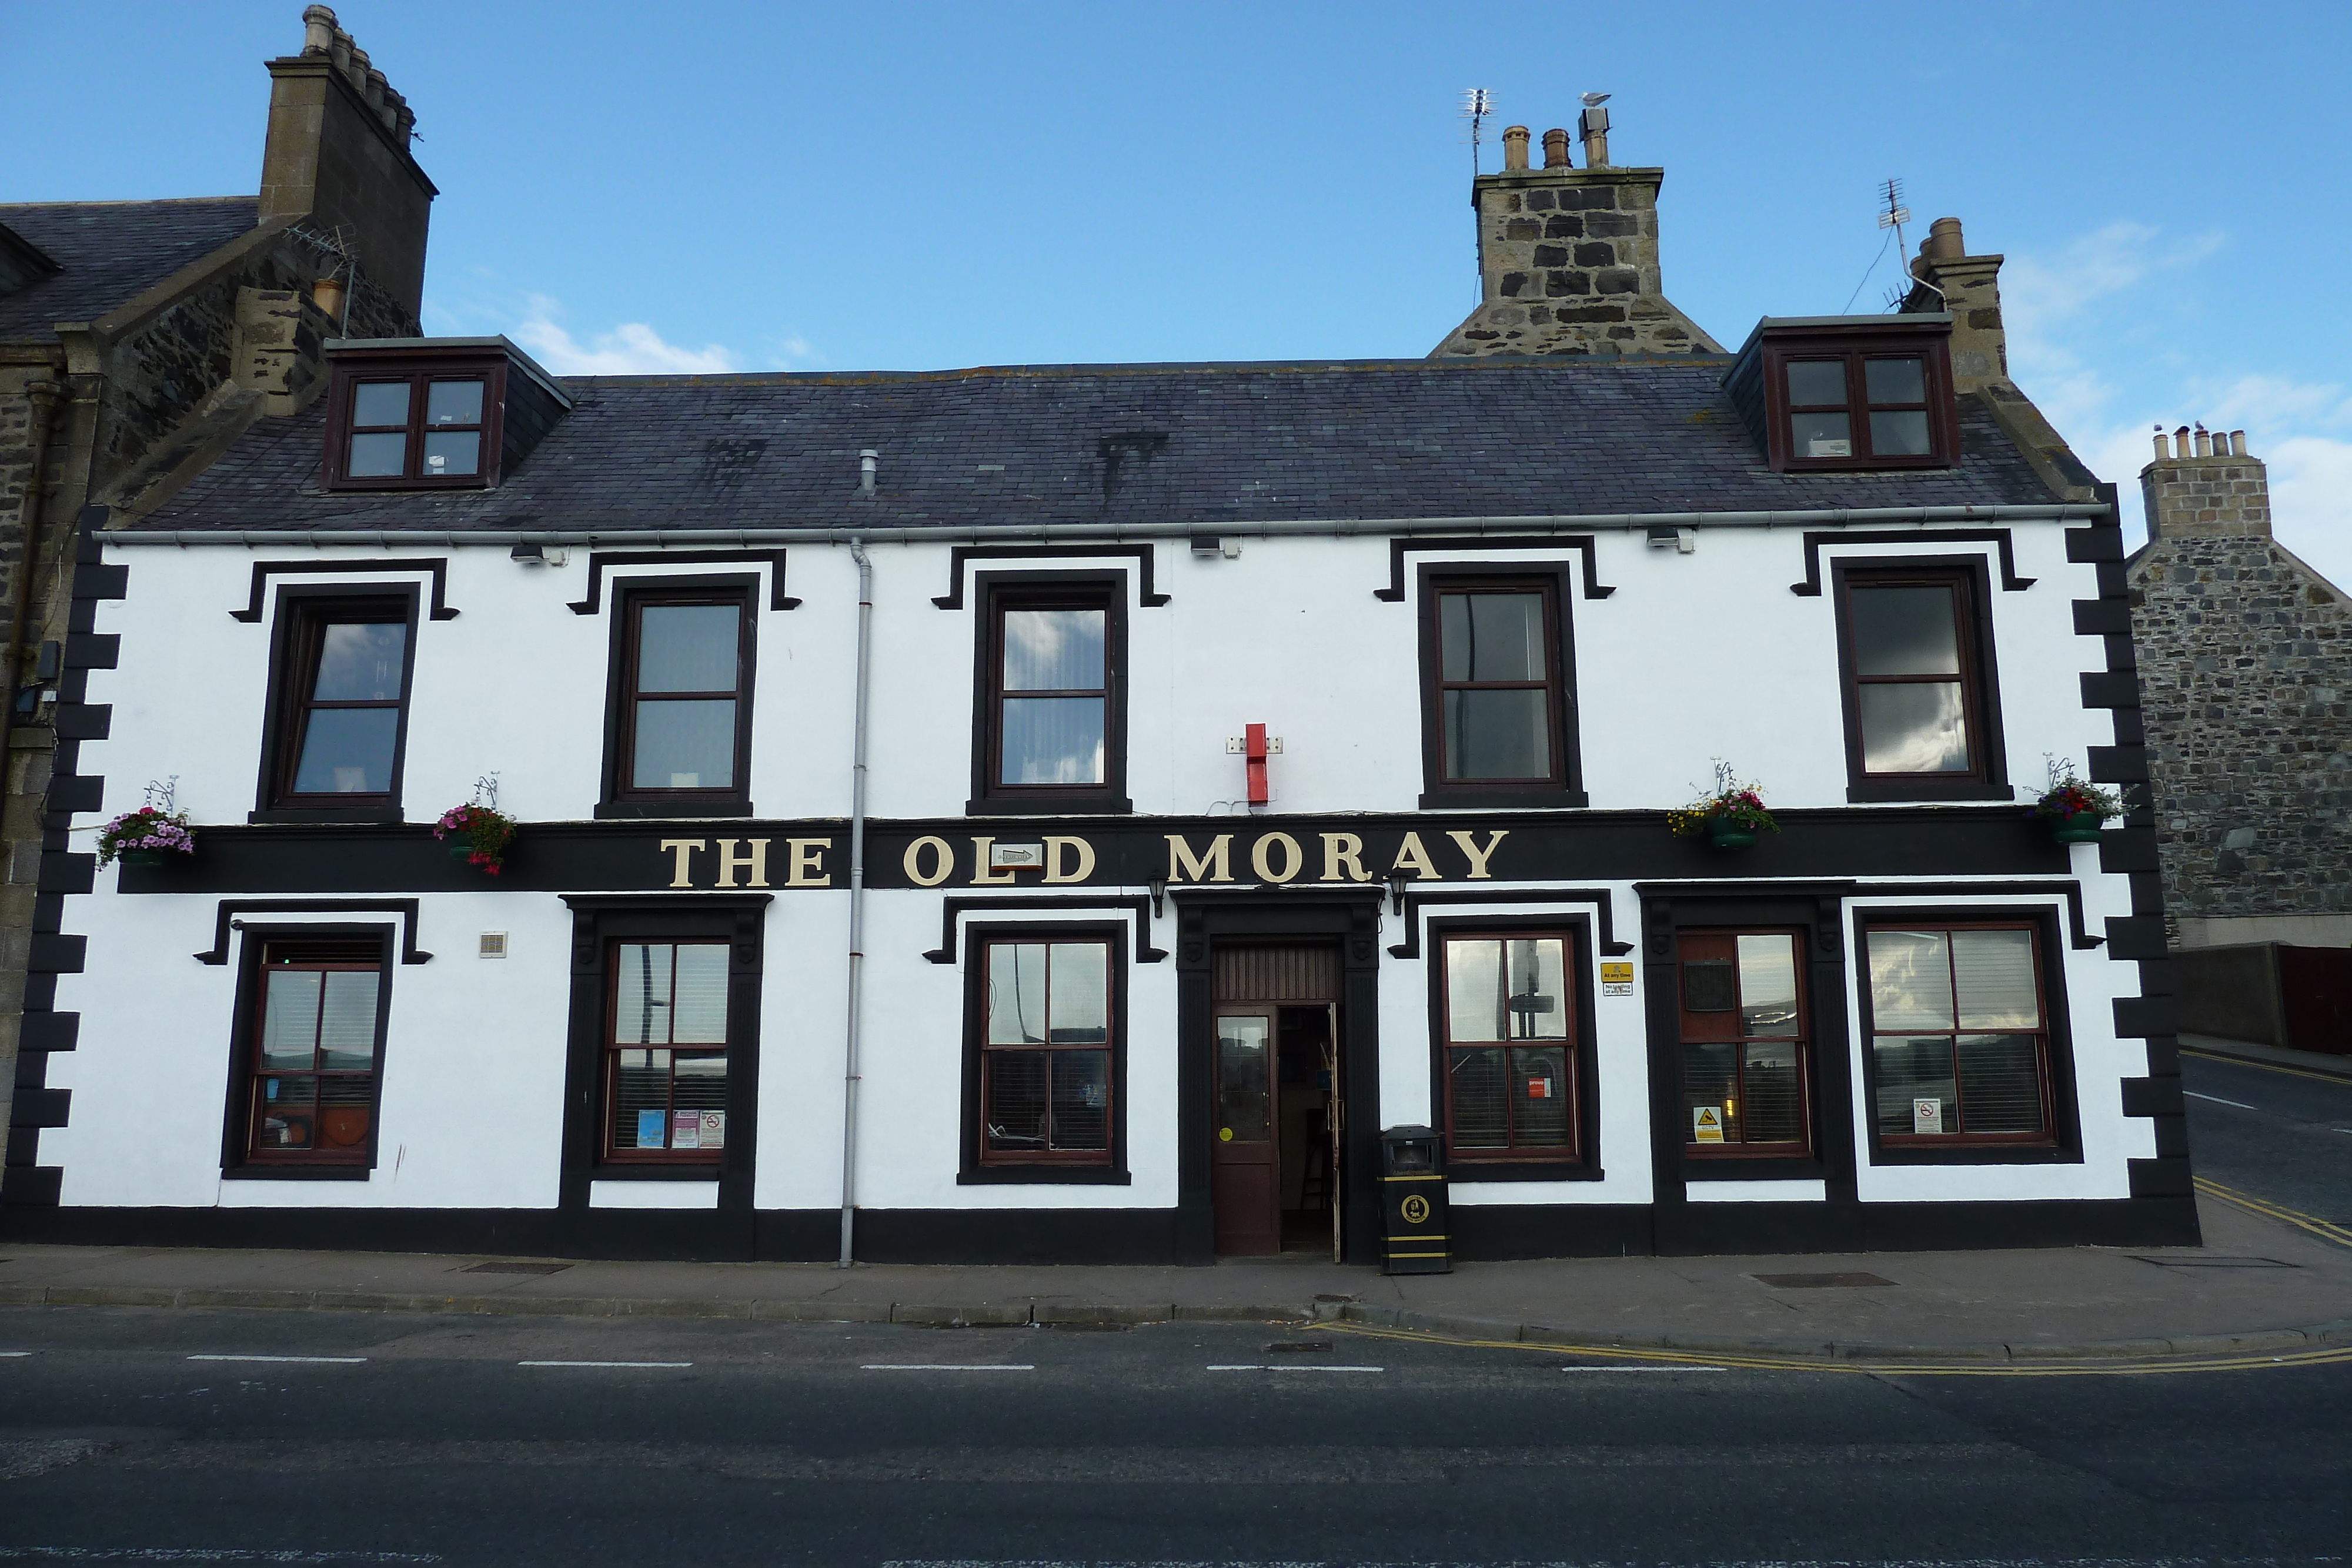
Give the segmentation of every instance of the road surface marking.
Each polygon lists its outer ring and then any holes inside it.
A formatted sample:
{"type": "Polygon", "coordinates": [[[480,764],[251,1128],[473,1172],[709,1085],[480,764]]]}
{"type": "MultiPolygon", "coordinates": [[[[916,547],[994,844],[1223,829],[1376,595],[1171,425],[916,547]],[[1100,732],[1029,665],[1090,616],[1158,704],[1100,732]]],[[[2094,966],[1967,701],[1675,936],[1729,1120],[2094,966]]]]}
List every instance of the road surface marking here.
{"type": "Polygon", "coordinates": [[[652,1361],[558,1360],[525,1360],[517,1362],[518,1366],[552,1367],[653,1368],[656,1369],[687,1368],[695,1364],[690,1362],[652,1361]]]}
{"type": "Polygon", "coordinates": [[[2340,1245],[2352,1247],[2352,1231],[2310,1215],[2240,1192],[2200,1176],[2193,1179],[2197,1189],[2259,1215],[2283,1220],[2340,1245]]]}
{"type": "Polygon", "coordinates": [[[249,1354],[198,1354],[186,1356],[187,1360],[197,1362],[323,1364],[363,1364],[369,1358],[362,1356],[321,1356],[249,1354]]]}
{"type": "Polygon", "coordinates": [[[2183,1093],[2187,1096],[2243,1109],[2259,1110],[2260,1108],[2252,1104],[2197,1092],[2184,1090],[2183,1093]]]}
{"type": "Polygon", "coordinates": [[[859,1369],[876,1371],[982,1372],[1029,1371],[1035,1370],[1034,1364],[865,1364],[859,1369]]]}
{"type": "Polygon", "coordinates": [[[1385,1367],[1370,1365],[1328,1364],[1209,1364],[1203,1369],[1211,1372],[1348,1373],[1381,1373],[1385,1367]]]}
{"type": "Polygon", "coordinates": [[[2183,1049],[2179,1054],[2241,1066],[2306,1078],[2344,1087],[2348,1080],[2342,1074],[2317,1072],[2294,1067],[2235,1057],[2226,1057],[2194,1050],[2183,1049]]]}
{"type": "Polygon", "coordinates": [[[1717,1365],[1672,1365],[1642,1364],[1638,1365],[1605,1366],[1569,1365],[1559,1369],[1566,1373],[1644,1374],[1651,1373],[1680,1374],[1685,1373],[1721,1373],[1728,1371],[1727,1367],[1717,1365]]]}
{"type": "Polygon", "coordinates": [[[30,1356],[35,1353],[25,1351],[0,1351],[0,1358],[19,1358],[30,1356]]]}

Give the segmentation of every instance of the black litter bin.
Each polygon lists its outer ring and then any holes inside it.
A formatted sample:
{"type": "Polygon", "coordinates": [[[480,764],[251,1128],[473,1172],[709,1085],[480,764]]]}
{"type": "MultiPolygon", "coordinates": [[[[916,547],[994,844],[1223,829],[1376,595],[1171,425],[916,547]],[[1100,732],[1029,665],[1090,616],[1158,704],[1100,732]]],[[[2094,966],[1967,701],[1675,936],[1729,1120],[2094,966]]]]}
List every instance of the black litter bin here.
{"type": "Polygon", "coordinates": [[[1451,1272],[1446,1185],[1439,1133],[1426,1126],[1400,1126],[1382,1132],[1382,1206],[1384,1238],[1384,1272],[1391,1275],[1451,1272]]]}

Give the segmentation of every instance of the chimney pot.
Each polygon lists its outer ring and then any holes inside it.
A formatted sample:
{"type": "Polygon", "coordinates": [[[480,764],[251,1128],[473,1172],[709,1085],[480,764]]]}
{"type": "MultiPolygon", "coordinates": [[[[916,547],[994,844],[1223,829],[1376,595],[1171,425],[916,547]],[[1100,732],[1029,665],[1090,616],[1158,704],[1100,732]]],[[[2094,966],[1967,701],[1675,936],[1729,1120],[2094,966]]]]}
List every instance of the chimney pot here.
{"type": "Polygon", "coordinates": [[[348,79],[351,67],[350,58],[353,42],[350,35],[338,26],[334,30],[329,50],[330,59],[334,69],[348,79]]]}
{"type": "Polygon", "coordinates": [[[1572,166],[1569,148],[1569,134],[1565,129],[1554,128],[1543,133],[1544,168],[1563,168],[1572,166]]]}
{"type": "Polygon", "coordinates": [[[1610,127],[1610,113],[1605,108],[1595,105],[1584,109],[1580,118],[1580,130],[1584,147],[1587,166],[1591,168],[1608,167],[1608,133],[1610,127]]]}
{"type": "Polygon", "coordinates": [[[1922,254],[1936,260],[1958,259],[1966,255],[1961,221],[1954,216],[1938,217],[1931,224],[1928,236],[1922,246],[1922,254]]]}
{"type": "Polygon", "coordinates": [[[1528,170],[1530,135],[1528,128],[1523,125],[1512,125],[1502,132],[1505,158],[1504,167],[1506,172],[1528,170]]]}
{"type": "Polygon", "coordinates": [[[2195,455],[2200,458],[2214,456],[2211,434],[2200,427],[2196,432],[2194,437],[2195,455]]]}
{"type": "Polygon", "coordinates": [[[2230,433],[2229,438],[2231,455],[2242,457],[2247,455],[2245,434],[2242,429],[2230,433]]]}
{"type": "Polygon", "coordinates": [[[371,67],[366,75],[362,95],[371,110],[389,125],[391,115],[387,100],[388,80],[383,72],[371,67]]]}
{"type": "Polygon", "coordinates": [[[358,47],[354,42],[349,49],[349,62],[345,73],[347,80],[354,91],[365,97],[369,74],[372,68],[370,57],[367,52],[358,47]]]}
{"type": "Polygon", "coordinates": [[[307,56],[327,56],[331,54],[336,30],[336,16],[332,10],[324,5],[313,5],[306,7],[303,13],[305,40],[302,53],[307,56]]]}
{"type": "Polygon", "coordinates": [[[2158,429],[2153,435],[2155,459],[2159,462],[2168,461],[2171,455],[2170,444],[2165,434],[2158,429]]]}

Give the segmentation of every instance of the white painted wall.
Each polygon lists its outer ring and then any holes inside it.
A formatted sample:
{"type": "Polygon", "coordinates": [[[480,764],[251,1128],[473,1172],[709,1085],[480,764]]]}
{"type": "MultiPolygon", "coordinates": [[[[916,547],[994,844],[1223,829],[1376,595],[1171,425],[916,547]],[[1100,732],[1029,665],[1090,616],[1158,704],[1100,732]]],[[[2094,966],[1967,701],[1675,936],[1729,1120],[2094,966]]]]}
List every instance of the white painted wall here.
{"type": "MultiPolygon", "coordinates": [[[[367,1182],[224,1181],[218,1161],[236,970],[187,957],[211,944],[214,897],[115,896],[106,871],[95,896],[69,901],[64,928],[89,936],[88,972],[61,979],[58,1006],[82,1012],[81,1049],[52,1059],[50,1083],[74,1091],[70,1124],[43,1134],[41,1160],[64,1166],[68,1205],[551,1207],[558,1168],[570,916],[557,896],[495,891],[423,895],[420,940],[436,960],[395,968],[377,1170],[367,1182]],[[479,930],[509,931],[511,957],[474,957],[479,930]]],[[[1247,538],[1238,559],[1196,558],[1173,540],[1154,546],[1166,607],[1142,608],[1133,558],[1075,559],[1056,564],[1129,572],[1129,787],[1140,814],[1223,810],[1244,790],[1224,739],[1260,721],[1286,743],[1272,767],[1276,812],[1412,811],[1421,789],[1416,606],[1375,600],[1390,573],[1384,538],[1247,538]]],[[[1601,535],[1596,572],[1613,597],[1571,600],[1585,781],[1595,808],[1664,808],[1689,800],[1722,755],[1781,808],[1846,805],[1832,600],[1790,593],[1805,571],[1797,531],[1706,530],[1694,555],[1651,549],[1638,533],[1601,535]]],[[[451,622],[420,621],[405,771],[408,820],[429,821],[496,770],[503,807],[527,822],[587,819],[598,797],[614,580],[594,617],[567,610],[586,590],[586,550],[562,568],[521,568],[499,549],[387,551],[333,548],[267,556],[381,562],[386,582],[424,580],[403,559],[446,556],[451,622]]],[[[939,942],[939,892],[871,893],[858,1201],[870,1207],[1164,1207],[1176,1198],[1175,966],[1129,965],[1128,1186],[958,1186],[965,974],[919,956],[939,942]]],[[[90,674],[89,701],[114,705],[111,737],[82,747],[81,770],[107,777],[105,811],[77,820],[79,839],[168,775],[202,827],[243,822],[254,801],[272,627],[231,620],[248,597],[252,551],[113,548],[130,570],[129,599],[100,605],[96,630],[121,634],[120,667],[90,674]]],[[[767,923],[755,1202],[764,1208],[824,1208],[839,1202],[846,894],[780,891],[767,923]]],[[[879,819],[960,815],[968,791],[976,593],[957,612],[931,604],[949,584],[949,546],[877,546],[871,812],[879,819]]],[[[845,815],[856,574],[845,549],[793,547],[788,579],[798,610],[759,612],[751,794],[764,819],[845,815]]],[[[2143,1046],[2114,1038],[2109,1002],[2137,973],[2094,950],[2065,955],[2085,1159],[2076,1166],[1860,1168],[1864,1200],[2122,1197],[2127,1159],[2153,1153],[2149,1124],[2122,1118],[2117,1081],[2147,1071],[2143,1046]]],[[[2058,525],[2016,527],[2016,568],[2034,587],[1991,596],[2011,778],[2030,800],[2044,750],[2074,758],[2114,739],[2106,715],[2080,708],[2076,673],[2105,668],[2101,641],[2073,633],[2070,601],[2097,594],[2094,568],[2067,563],[2058,525]]],[[[1633,997],[1596,998],[1602,1181],[1458,1184],[1460,1203],[1645,1203],[1653,1197],[1640,966],[1633,997]]],[[[1381,958],[1381,1121],[1431,1121],[1426,962],[1381,958]]],[[[2128,910],[2127,886],[2077,848],[2091,929],[2128,910]]],[[[703,1203],[696,1184],[597,1183],[600,1206],[703,1203]]],[[[1540,548],[1407,558],[1492,570],[1562,554],[1540,548]]],[[[1906,554],[1903,545],[1829,546],[1822,562],[1906,554]]],[[[1618,931],[1636,929],[1633,888],[1614,888],[1618,931]]],[[[1935,545],[1934,553],[1982,555],[1998,584],[1990,545],[1935,545]]],[[[683,564],[625,575],[767,570],[683,564]]]]}

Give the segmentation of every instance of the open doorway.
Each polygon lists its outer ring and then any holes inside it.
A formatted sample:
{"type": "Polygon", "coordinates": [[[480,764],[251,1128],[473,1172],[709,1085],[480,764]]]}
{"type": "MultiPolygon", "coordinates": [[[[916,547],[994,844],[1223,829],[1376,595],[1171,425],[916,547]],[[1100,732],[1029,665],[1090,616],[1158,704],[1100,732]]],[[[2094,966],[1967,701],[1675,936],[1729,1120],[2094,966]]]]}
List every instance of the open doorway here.
{"type": "Polygon", "coordinates": [[[1344,1124],[1337,951],[1328,946],[1253,945],[1217,952],[1211,1165],[1215,1249],[1223,1256],[1261,1256],[1286,1252],[1339,1257],[1341,1229],[1340,1136],[1344,1124]]]}

